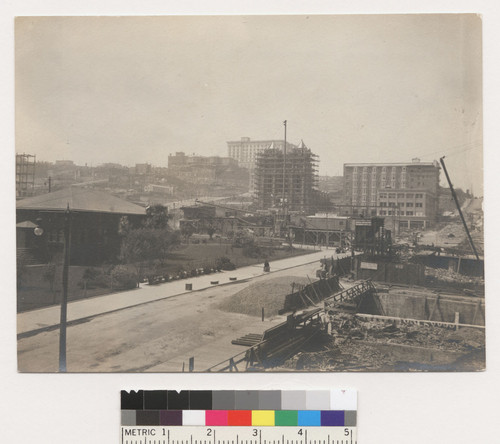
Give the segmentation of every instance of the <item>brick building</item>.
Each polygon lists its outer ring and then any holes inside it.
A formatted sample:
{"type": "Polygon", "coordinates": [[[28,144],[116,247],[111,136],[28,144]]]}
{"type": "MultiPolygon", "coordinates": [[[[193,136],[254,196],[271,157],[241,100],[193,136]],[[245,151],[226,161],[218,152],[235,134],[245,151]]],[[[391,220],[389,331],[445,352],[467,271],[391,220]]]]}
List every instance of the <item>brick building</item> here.
{"type": "Polygon", "coordinates": [[[435,223],[438,214],[439,166],[437,162],[422,162],[416,158],[407,163],[354,163],[344,164],[344,205],[342,213],[367,217],[382,216],[387,218],[386,226],[391,226],[396,229],[419,228],[425,228],[435,223]]]}

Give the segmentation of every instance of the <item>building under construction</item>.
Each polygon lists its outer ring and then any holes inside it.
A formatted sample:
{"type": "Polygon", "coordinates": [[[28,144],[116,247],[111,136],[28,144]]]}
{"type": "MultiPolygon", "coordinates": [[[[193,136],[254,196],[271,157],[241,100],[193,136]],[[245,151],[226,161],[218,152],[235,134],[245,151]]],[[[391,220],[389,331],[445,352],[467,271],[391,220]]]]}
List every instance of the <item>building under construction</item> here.
{"type": "Polygon", "coordinates": [[[35,176],[36,156],[28,154],[16,154],[16,197],[20,198],[33,195],[34,189],[35,176]]]}
{"type": "Polygon", "coordinates": [[[294,211],[306,213],[313,211],[314,199],[318,184],[317,167],[318,156],[305,146],[302,141],[301,146],[287,150],[286,154],[282,150],[270,149],[264,151],[257,157],[255,173],[255,195],[258,208],[265,210],[272,208],[285,208],[289,211],[294,211]]]}

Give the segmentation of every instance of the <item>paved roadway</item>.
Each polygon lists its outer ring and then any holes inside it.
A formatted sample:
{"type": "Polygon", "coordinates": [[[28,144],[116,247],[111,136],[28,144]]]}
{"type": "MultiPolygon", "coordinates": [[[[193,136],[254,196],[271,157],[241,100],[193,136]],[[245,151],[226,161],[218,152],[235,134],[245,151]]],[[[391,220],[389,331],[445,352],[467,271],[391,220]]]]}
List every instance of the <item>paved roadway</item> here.
{"type": "MultiPolygon", "coordinates": [[[[144,286],[140,289],[68,303],[68,371],[98,372],[115,371],[180,371],[191,356],[195,356],[195,370],[203,370],[243,350],[242,346],[230,345],[230,340],[248,333],[259,333],[283,320],[281,316],[263,321],[254,317],[233,313],[222,312],[216,308],[220,301],[248,286],[251,280],[265,280],[277,276],[308,276],[313,278],[320,258],[332,256],[333,250],[324,250],[301,256],[271,262],[272,272],[264,274],[261,265],[246,267],[233,271],[152,286],[144,286]],[[186,291],[184,285],[189,282],[195,291],[186,291]],[[219,285],[214,286],[210,282],[218,279],[219,285]],[[229,277],[237,277],[237,282],[229,281],[229,277]]],[[[59,307],[52,307],[18,314],[18,362],[20,371],[57,371],[57,358],[59,307]]]]}

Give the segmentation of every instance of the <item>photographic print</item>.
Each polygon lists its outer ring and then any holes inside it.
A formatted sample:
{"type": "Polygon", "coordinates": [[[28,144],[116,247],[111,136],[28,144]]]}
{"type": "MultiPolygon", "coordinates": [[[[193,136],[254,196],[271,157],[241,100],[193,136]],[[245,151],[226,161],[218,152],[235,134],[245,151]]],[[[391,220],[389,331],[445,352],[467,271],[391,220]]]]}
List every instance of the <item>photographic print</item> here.
{"type": "Polygon", "coordinates": [[[72,17],[18,17],[15,22],[17,338],[19,372],[422,372],[477,371],[485,369],[485,319],[483,210],[482,19],[476,14],[407,14],[387,15],[72,17]]]}

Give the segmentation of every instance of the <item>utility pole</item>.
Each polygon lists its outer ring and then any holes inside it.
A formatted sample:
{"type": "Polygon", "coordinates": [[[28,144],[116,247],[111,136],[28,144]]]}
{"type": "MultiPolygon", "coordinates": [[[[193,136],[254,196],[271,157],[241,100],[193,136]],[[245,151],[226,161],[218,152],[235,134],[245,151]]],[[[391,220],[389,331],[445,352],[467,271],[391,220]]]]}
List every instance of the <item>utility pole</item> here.
{"type": "Polygon", "coordinates": [[[468,228],[461,210],[459,202],[447,171],[444,161],[444,156],[440,158],[440,162],[442,166],[446,176],[448,183],[450,187],[451,193],[454,200],[457,208],[464,227],[468,238],[469,243],[478,261],[480,260],[479,256],[474,244],[468,228]]]}
{"type": "MultiPolygon", "coordinates": [[[[283,167],[282,196],[283,218],[283,228],[287,229],[286,228],[287,210],[286,193],[285,189],[286,183],[286,161],[287,141],[286,142],[287,135],[287,120],[284,120],[283,125],[284,123],[284,136],[283,159],[283,167]]],[[[285,232],[285,237],[287,234],[285,232]]]]}
{"type": "Polygon", "coordinates": [[[287,136],[287,120],[284,120],[284,138],[283,159],[283,188],[282,192],[283,196],[283,209],[285,209],[285,205],[286,197],[285,187],[286,181],[285,182],[286,172],[286,162],[287,140],[286,142],[287,136]]]}
{"type": "Polygon", "coordinates": [[[63,291],[61,303],[60,322],[59,354],[59,372],[66,372],[67,368],[66,363],[66,338],[67,316],[68,285],[68,276],[70,257],[70,240],[71,214],[68,202],[64,217],[64,256],[62,280],[63,287],[63,291]]]}

